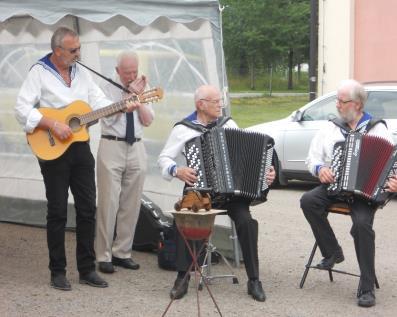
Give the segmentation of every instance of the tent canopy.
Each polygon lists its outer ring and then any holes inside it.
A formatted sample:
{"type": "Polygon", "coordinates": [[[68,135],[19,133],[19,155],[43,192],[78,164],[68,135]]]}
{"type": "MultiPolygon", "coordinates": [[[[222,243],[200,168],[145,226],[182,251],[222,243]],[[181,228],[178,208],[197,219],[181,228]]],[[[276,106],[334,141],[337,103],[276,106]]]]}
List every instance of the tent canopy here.
{"type": "Polygon", "coordinates": [[[217,0],[169,0],[165,1],[151,0],[123,0],[114,1],[104,0],[72,0],[67,1],[59,0],[22,0],[16,1],[2,0],[0,3],[0,22],[4,22],[8,19],[20,16],[28,15],[41,22],[48,25],[54,25],[67,15],[74,16],[92,22],[100,23],[108,20],[113,17],[122,16],[132,21],[141,26],[146,26],[152,24],[158,17],[165,17],[175,22],[187,24],[198,19],[205,19],[211,22],[215,26],[219,27],[219,17],[218,10],[219,4],[217,0]]]}
{"type": "MultiPolygon", "coordinates": [[[[165,93],[164,98],[153,106],[156,114],[155,120],[150,127],[145,129],[145,143],[148,154],[148,172],[143,192],[165,210],[170,210],[180,194],[182,186],[181,182],[167,182],[162,179],[156,164],[157,158],[174,123],[194,110],[193,93],[200,84],[213,84],[219,87],[227,99],[227,86],[223,59],[220,6],[218,0],[170,0],[166,1],[146,0],[137,1],[117,0],[111,1],[99,0],[95,1],[27,0],[14,1],[2,0],[0,4],[0,88],[2,97],[0,101],[0,159],[2,167],[0,171],[0,220],[27,222],[32,223],[36,212],[42,223],[46,211],[44,186],[37,161],[26,142],[26,137],[14,117],[15,100],[19,89],[30,67],[40,58],[50,51],[50,39],[54,30],[61,25],[70,27],[79,33],[82,46],[82,62],[107,77],[113,77],[117,54],[124,50],[134,50],[138,54],[140,62],[140,72],[148,77],[150,86],[163,88],[165,93]]],[[[90,128],[91,147],[95,157],[99,140],[100,128],[99,124],[90,128]]],[[[103,84],[103,80],[93,74],[93,78],[99,85],[103,84]]]]}

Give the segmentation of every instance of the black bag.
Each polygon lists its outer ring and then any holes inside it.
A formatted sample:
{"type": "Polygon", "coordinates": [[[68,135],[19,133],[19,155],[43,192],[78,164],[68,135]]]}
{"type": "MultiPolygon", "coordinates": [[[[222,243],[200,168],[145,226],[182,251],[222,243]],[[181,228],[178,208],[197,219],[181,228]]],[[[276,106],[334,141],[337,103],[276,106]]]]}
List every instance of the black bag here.
{"type": "Polygon", "coordinates": [[[159,248],[157,251],[158,257],[158,264],[160,268],[167,270],[171,270],[176,271],[176,251],[175,230],[175,226],[165,227],[161,234],[161,238],[159,248]]]}
{"type": "Polygon", "coordinates": [[[139,251],[153,251],[158,250],[162,232],[163,232],[164,228],[171,227],[172,223],[163,213],[160,207],[153,203],[149,198],[142,194],[140,212],[136,227],[134,239],[132,249],[139,251]]]}

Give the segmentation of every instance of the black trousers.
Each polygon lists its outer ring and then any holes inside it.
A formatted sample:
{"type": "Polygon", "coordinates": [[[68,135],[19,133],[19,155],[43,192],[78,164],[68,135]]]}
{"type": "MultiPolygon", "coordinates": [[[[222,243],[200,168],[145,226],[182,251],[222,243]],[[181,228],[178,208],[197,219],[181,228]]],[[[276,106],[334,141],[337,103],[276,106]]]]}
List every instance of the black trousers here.
{"type": "Polygon", "coordinates": [[[46,190],[47,206],[47,241],[49,252],[49,268],[52,274],[66,274],[65,237],[65,229],[67,218],[68,192],[69,187],[74,197],[76,213],[76,254],[78,271],[82,274],[87,273],[95,269],[95,257],[94,244],[96,201],[95,174],[95,164],[88,142],[75,142],[68,149],[60,158],[49,161],[39,161],[43,177],[46,190]]]}
{"type": "MultiPolygon", "coordinates": [[[[250,201],[243,199],[237,199],[229,203],[222,209],[227,209],[227,213],[235,223],[237,233],[244,259],[245,267],[248,278],[253,279],[259,278],[258,245],[258,222],[252,218],[249,209],[250,201]]],[[[192,261],[192,260],[183,238],[176,229],[176,255],[177,259],[176,264],[177,271],[182,272],[187,271],[192,261]]],[[[198,243],[197,250],[198,251],[200,247],[200,243],[198,243]]]]}
{"type": "MultiPolygon", "coordinates": [[[[373,290],[375,282],[375,233],[372,229],[376,208],[370,205],[365,201],[359,198],[355,198],[351,206],[351,216],[353,224],[350,232],[354,240],[356,254],[361,273],[360,284],[361,291],[373,290]]],[[[327,185],[321,185],[308,192],[303,195],[300,202],[304,214],[310,225],[323,257],[330,257],[339,247],[338,242],[327,218],[328,214],[327,209],[332,203],[336,202],[336,200],[327,196],[327,185]]]]}

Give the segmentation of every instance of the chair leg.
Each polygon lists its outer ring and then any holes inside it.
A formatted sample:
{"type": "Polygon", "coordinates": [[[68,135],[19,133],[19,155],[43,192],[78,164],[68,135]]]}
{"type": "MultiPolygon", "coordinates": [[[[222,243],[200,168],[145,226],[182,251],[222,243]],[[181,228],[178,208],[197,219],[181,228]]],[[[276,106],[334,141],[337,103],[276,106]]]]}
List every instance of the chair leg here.
{"type": "Polygon", "coordinates": [[[308,262],[307,262],[305,270],[300,283],[300,288],[303,288],[306,278],[308,274],[308,272],[311,266],[315,253],[318,246],[317,242],[315,241],[314,245],[311,252],[308,262]]]}
{"type": "Polygon", "coordinates": [[[333,270],[331,269],[328,270],[330,282],[333,282],[333,272],[332,274],[333,270]]]}

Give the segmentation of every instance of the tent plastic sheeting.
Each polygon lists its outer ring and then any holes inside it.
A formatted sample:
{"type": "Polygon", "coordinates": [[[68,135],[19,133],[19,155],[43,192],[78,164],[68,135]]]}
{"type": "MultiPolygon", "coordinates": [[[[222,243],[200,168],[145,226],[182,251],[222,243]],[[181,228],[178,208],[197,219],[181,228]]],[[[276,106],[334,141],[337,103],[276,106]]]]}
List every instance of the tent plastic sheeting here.
{"type": "MultiPolygon", "coordinates": [[[[210,83],[220,87],[228,104],[227,87],[222,46],[221,11],[217,0],[126,1],[95,1],[23,0],[15,1],[1,0],[0,5],[0,88],[1,92],[0,107],[0,220],[42,224],[45,218],[46,206],[44,186],[37,161],[26,142],[26,137],[14,116],[15,100],[20,87],[30,67],[40,58],[50,51],[50,39],[54,30],[61,25],[67,26],[79,32],[82,48],[82,63],[109,77],[113,77],[117,54],[124,50],[132,50],[138,53],[140,61],[140,72],[148,77],[150,86],[164,88],[165,96],[160,102],[153,104],[156,116],[151,126],[145,129],[144,139],[148,155],[148,172],[143,192],[164,210],[170,210],[181,193],[182,182],[168,182],[162,179],[156,163],[159,154],[174,123],[194,111],[193,94],[198,85],[210,83]]],[[[90,127],[91,147],[95,157],[100,134],[100,125],[90,127]]],[[[100,86],[104,80],[91,74],[100,86]]]]}

